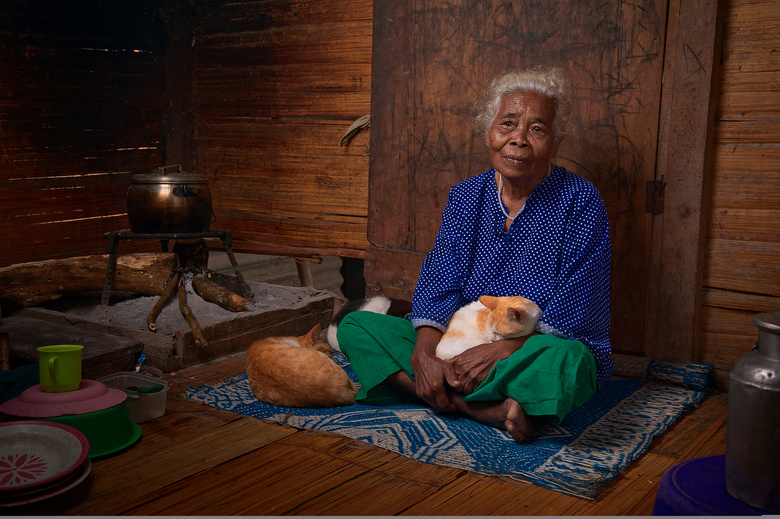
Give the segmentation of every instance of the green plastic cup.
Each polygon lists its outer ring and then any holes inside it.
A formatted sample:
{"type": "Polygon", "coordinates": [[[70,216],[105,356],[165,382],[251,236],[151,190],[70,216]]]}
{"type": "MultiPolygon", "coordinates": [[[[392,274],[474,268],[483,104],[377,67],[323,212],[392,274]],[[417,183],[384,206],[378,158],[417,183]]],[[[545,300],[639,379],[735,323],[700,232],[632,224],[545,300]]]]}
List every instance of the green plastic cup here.
{"type": "Polygon", "coordinates": [[[37,348],[39,355],[39,369],[41,389],[45,392],[65,392],[79,389],[82,378],[81,353],[83,346],[79,345],[52,345],[37,348]]]}

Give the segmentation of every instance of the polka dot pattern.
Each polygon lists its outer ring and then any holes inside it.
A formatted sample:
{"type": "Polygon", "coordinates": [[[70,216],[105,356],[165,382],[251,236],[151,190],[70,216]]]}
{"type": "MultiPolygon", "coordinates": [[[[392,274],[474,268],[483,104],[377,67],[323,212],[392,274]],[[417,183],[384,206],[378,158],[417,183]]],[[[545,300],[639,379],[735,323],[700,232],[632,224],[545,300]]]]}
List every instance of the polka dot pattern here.
{"type": "Polygon", "coordinates": [[[520,295],[532,300],[544,311],[536,331],[584,342],[597,360],[599,385],[610,375],[614,367],[609,339],[610,313],[610,268],[611,246],[607,214],[599,192],[589,181],[558,165],[532,193],[506,233],[502,230],[506,219],[501,211],[494,169],[464,180],[451,189],[434,247],[424,260],[413,300],[413,312],[407,316],[416,328],[425,325],[444,330],[455,310],[486,294],[502,296],[520,295]]]}

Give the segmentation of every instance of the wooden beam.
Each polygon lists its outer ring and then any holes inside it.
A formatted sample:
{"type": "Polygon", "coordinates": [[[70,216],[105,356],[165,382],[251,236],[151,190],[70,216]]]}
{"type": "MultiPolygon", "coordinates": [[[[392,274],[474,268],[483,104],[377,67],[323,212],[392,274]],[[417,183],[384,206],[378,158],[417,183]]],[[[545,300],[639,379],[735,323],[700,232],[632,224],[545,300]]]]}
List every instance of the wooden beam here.
{"type": "Polygon", "coordinates": [[[699,327],[702,291],[701,282],[702,276],[701,259],[705,240],[706,216],[705,175],[711,170],[714,117],[713,72],[717,61],[720,19],[717,0],[672,0],[669,5],[656,179],[665,182],[663,213],[653,216],[651,272],[645,338],[647,356],[661,359],[685,361],[696,360],[699,341],[699,327]]]}
{"type": "Polygon", "coordinates": [[[310,262],[303,258],[295,258],[295,262],[299,278],[299,283],[301,287],[314,287],[313,279],[310,262]]]}
{"type": "MultiPolygon", "coordinates": [[[[365,251],[356,249],[322,247],[320,248],[280,244],[267,242],[262,242],[238,238],[234,236],[232,247],[234,252],[284,256],[289,256],[297,258],[315,258],[325,256],[332,256],[356,258],[360,259],[365,255],[365,251]]],[[[214,250],[223,250],[224,248],[221,243],[215,241],[214,250]]]]}
{"type": "Polygon", "coordinates": [[[194,39],[192,26],[194,14],[191,4],[179,2],[166,2],[161,11],[165,20],[168,37],[168,43],[165,56],[166,66],[165,99],[163,106],[162,126],[164,153],[166,165],[180,164],[185,172],[193,172],[194,160],[194,136],[195,106],[193,90],[193,55],[192,48],[194,39]]]}

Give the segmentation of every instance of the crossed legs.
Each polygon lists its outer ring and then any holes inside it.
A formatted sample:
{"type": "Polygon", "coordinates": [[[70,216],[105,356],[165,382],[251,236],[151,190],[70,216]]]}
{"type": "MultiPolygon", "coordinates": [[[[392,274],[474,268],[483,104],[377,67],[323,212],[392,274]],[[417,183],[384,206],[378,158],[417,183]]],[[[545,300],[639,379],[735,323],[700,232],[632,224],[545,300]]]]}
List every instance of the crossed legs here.
{"type": "MultiPolygon", "coordinates": [[[[460,393],[449,391],[448,396],[459,412],[474,420],[496,428],[506,430],[515,441],[521,442],[529,438],[534,430],[531,420],[517,401],[511,398],[507,398],[503,401],[469,402],[464,401],[460,393]]],[[[395,389],[415,398],[417,397],[414,381],[403,371],[398,371],[388,376],[385,382],[395,389]]]]}

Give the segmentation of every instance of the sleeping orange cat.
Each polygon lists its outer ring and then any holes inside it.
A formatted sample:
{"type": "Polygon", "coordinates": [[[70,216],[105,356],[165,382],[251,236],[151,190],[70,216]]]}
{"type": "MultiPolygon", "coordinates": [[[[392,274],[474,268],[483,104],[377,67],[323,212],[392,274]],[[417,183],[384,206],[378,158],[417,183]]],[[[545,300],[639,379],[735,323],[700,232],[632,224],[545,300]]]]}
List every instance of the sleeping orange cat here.
{"type": "Polygon", "coordinates": [[[248,350],[246,364],[248,378],[251,390],[255,397],[262,402],[274,405],[290,407],[328,407],[354,404],[358,388],[342,368],[333,361],[331,348],[320,339],[321,326],[317,324],[309,333],[299,337],[271,337],[255,341],[248,350]]]}
{"type": "Polygon", "coordinates": [[[534,302],[520,296],[510,297],[481,296],[479,299],[459,309],[452,317],[447,329],[437,346],[436,356],[445,360],[452,358],[472,347],[502,339],[515,338],[530,334],[543,313],[534,302]]]}

